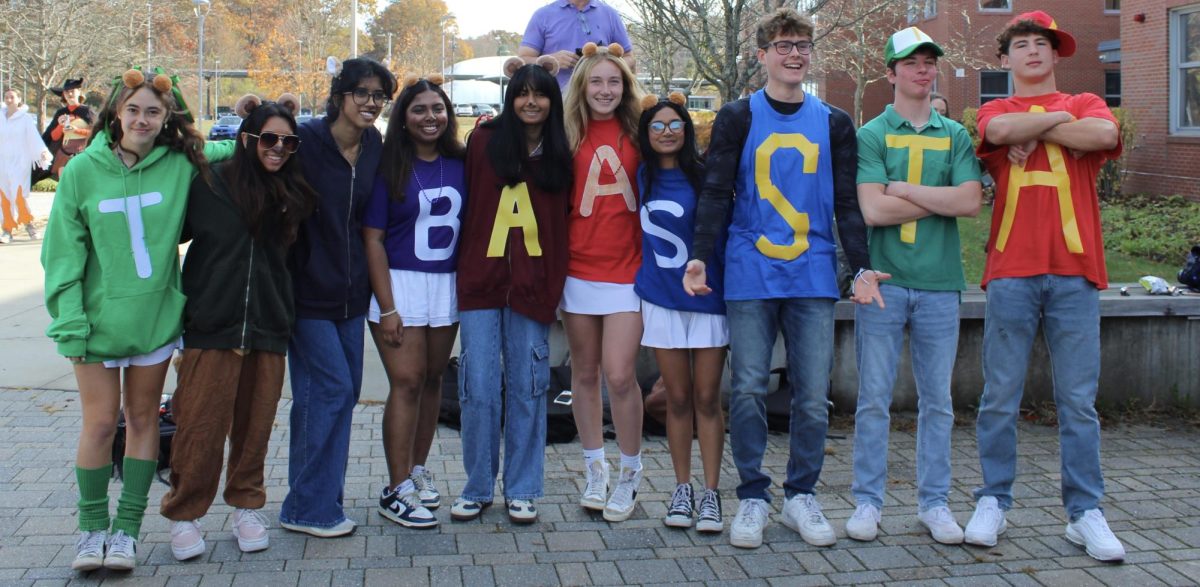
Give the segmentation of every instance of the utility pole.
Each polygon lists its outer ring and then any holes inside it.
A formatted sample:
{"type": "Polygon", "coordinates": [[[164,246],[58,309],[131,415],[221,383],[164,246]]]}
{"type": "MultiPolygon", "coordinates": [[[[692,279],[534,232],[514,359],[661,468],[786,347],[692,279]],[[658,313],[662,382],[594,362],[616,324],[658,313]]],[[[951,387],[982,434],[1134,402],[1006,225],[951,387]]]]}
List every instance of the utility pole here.
{"type": "Polygon", "coordinates": [[[146,61],[145,66],[148,72],[152,65],[152,26],[153,0],[147,0],[147,19],[146,24],[147,28],[146,37],[146,61]]]}
{"type": "Polygon", "coordinates": [[[358,57],[358,0],[353,0],[352,4],[351,39],[351,57],[354,58],[358,57]]]}

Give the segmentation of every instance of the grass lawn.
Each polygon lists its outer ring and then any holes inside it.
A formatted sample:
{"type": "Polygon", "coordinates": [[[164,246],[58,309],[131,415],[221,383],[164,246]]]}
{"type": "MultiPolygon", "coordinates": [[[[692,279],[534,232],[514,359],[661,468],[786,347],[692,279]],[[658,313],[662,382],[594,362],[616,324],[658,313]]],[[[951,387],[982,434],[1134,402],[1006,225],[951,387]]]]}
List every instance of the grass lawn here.
{"type": "MultiPolygon", "coordinates": [[[[976,218],[962,218],[958,220],[963,249],[964,266],[967,282],[975,284],[979,283],[982,277],[985,258],[985,248],[990,229],[992,206],[984,206],[976,218]]],[[[1182,266],[1182,261],[1178,266],[1170,264],[1156,262],[1131,256],[1112,249],[1107,241],[1105,254],[1110,283],[1135,282],[1141,277],[1148,275],[1158,276],[1174,284],[1177,273],[1182,266]]]]}

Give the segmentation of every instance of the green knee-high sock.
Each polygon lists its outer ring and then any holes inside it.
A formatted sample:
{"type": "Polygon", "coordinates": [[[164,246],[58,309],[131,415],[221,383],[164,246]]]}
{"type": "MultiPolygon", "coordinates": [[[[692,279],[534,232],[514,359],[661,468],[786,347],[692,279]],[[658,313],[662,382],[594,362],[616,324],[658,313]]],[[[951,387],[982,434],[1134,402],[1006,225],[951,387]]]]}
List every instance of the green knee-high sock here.
{"type": "Polygon", "coordinates": [[[90,531],[107,530],[110,524],[109,509],[108,487],[109,481],[112,476],[112,463],[93,469],[75,468],[80,495],[78,506],[79,527],[81,531],[90,531]]]}
{"type": "Polygon", "coordinates": [[[117,515],[112,525],[112,531],[122,530],[129,536],[135,539],[139,538],[141,525],[148,502],[148,493],[157,468],[157,461],[151,460],[143,460],[125,456],[123,463],[123,485],[117,508],[117,515]]]}

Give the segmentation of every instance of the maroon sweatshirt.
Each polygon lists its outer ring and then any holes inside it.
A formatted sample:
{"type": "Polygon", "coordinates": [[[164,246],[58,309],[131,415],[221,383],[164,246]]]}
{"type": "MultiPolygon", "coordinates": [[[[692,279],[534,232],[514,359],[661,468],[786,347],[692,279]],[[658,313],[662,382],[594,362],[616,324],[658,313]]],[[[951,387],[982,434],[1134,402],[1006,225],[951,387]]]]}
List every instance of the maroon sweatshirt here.
{"type": "Polygon", "coordinates": [[[491,309],[508,307],[531,319],[544,323],[554,322],[565,282],[568,257],[567,223],[570,189],[553,193],[540,190],[531,179],[537,175],[540,161],[535,159],[525,166],[522,181],[509,187],[495,174],[487,153],[487,144],[493,132],[488,128],[479,128],[473,132],[467,149],[466,172],[469,197],[461,234],[458,257],[457,288],[459,310],[491,309]]]}

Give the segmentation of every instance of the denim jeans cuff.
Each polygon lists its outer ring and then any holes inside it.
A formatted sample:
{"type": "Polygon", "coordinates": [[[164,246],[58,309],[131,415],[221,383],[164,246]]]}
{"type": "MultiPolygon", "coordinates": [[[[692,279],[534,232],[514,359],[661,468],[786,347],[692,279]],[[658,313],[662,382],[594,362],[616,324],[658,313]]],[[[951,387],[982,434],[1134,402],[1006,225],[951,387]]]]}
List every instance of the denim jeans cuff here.
{"type": "Polygon", "coordinates": [[[948,507],[948,500],[944,499],[933,500],[927,503],[918,505],[918,513],[923,513],[937,507],[948,507]]]}
{"type": "Polygon", "coordinates": [[[344,515],[339,520],[332,522],[314,522],[297,519],[293,519],[285,517],[281,513],[279,520],[281,523],[318,528],[331,528],[337,526],[347,519],[344,515]]]}
{"type": "Polygon", "coordinates": [[[534,493],[511,495],[505,495],[505,499],[508,500],[520,499],[523,500],[532,500],[539,499],[544,497],[544,493],[539,491],[534,493]]]}
{"type": "Polygon", "coordinates": [[[490,496],[474,496],[463,494],[459,497],[464,500],[486,504],[491,504],[494,500],[494,495],[490,496]]]}

